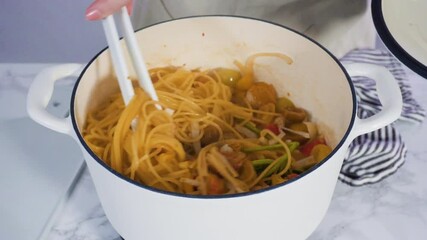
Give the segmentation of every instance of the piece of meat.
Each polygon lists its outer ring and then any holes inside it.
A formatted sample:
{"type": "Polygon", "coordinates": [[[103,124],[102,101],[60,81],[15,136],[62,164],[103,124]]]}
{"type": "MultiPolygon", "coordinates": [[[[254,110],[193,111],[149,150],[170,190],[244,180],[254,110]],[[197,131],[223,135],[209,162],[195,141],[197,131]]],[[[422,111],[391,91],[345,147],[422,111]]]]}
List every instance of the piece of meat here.
{"type": "Polygon", "coordinates": [[[208,126],[203,130],[204,132],[203,136],[200,141],[202,147],[218,141],[220,136],[220,135],[217,129],[213,126],[208,126]]]}
{"type": "Polygon", "coordinates": [[[275,88],[270,84],[269,84],[262,82],[255,82],[248,90],[246,94],[246,98],[249,103],[253,108],[257,109],[261,106],[270,103],[276,104],[277,94],[275,88]]]}

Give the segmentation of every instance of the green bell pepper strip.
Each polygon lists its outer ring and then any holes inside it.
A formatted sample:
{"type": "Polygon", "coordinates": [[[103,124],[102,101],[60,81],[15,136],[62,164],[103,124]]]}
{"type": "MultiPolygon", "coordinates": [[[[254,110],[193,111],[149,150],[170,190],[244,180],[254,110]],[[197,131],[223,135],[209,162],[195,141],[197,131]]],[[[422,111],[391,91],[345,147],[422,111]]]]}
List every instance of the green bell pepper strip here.
{"type": "MultiPolygon", "coordinates": [[[[250,153],[267,150],[278,150],[283,149],[283,145],[281,144],[272,144],[274,145],[270,145],[260,146],[254,147],[242,148],[242,152],[246,153],[250,153]]],[[[288,147],[293,151],[299,146],[299,142],[289,142],[291,143],[287,143],[288,147]]]]}
{"type": "MultiPolygon", "coordinates": [[[[285,154],[278,159],[273,167],[266,173],[265,177],[267,177],[271,175],[276,172],[278,172],[284,169],[287,163],[288,159],[288,155],[286,154],[285,154]]],[[[274,160],[270,159],[257,159],[259,160],[254,160],[253,159],[252,164],[257,172],[263,170],[268,167],[268,166],[274,162],[274,160]]],[[[264,150],[274,150],[283,149],[283,146],[281,144],[276,144],[274,145],[264,146],[249,148],[244,149],[241,151],[248,153],[264,150]],[[280,149],[278,146],[280,145],[280,149]]],[[[298,142],[292,142],[287,144],[291,153],[300,146],[298,142]]]]}

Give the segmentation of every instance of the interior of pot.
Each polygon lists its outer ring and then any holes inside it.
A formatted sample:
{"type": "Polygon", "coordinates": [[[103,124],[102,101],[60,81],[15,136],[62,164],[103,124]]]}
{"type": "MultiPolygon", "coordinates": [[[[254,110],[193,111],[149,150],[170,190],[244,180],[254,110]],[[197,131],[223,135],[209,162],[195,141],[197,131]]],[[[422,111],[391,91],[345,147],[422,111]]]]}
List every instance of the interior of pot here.
{"type": "MultiPolygon", "coordinates": [[[[331,146],[335,147],[342,140],[349,128],[355,106],[350,85],[345,73],[336,60],[328,52],[312,41],[284,27],[258,20],[243,18],[218,16],[186,18],[162,23],[144,29],[138,32],[137,37],[144,57],[149,68],[164,66],[183,66],[190,69],[195,68],[203,69],[221,67],[237,68],[232,62],[236,60],[243,62],[252,54],[264,52],[286,53],[295,61],[290,65],[277,58],[270,57],[256,59],[255,70],[258,79],[274,84],[279,96],[287,96],[298,106],[308,110],[312,118],[317,124],[331,146]]],[[[78,84],[74,101],[74,114],[79,130],[83,129],[87,112],[102,102],[113,92],[118,90],[118,85],[115,77],[108,49],[99,54],[88,66],[78,84]]],[[[135,75],[128,56],[126,56],[132,77],[135,75]]]]}

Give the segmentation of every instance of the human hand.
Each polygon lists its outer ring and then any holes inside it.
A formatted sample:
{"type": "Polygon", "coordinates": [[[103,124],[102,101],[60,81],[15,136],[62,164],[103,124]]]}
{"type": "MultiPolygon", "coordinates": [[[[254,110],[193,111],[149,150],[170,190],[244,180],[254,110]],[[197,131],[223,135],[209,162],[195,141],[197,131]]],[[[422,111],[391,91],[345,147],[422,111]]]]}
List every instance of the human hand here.
{"type": "Polygon", "coordinates": [[[87,20],[93,21],[96,20],[100,20],[112,14],[117,11],[124,6],[126,6],[128,10],[129,14],[131,14],[133,5],[133,0],[95,0],[86,10],[85,16],[87,20]]]}

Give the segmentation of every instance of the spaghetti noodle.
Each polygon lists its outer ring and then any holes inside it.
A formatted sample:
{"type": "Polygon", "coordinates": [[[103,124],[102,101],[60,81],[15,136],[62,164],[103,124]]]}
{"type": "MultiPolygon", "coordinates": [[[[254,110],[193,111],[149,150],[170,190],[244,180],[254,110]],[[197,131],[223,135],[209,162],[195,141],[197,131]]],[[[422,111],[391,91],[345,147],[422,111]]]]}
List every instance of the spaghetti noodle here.
{"type": "Polygon", "coordinates": [[[202,195],[239,193],[260,189],[287,181],[321,161],[331,150],[317,133],[313,124],[308,121],[305,111],[297,107],[286,97],[278,97],[273,86],[255,79],[253,67],[255,58],[263,56],[280,58],[291,64],[292,60],[285,55],[274,53],[254,54],[243,64],[236,62],[240,71],[221,68],[203,71],[171,67],[150,69],[150,74],[160,100],[156,102],[152,101],[142,89],[135,87],[135,96],[126,107],[119,92],[88,114],[83,133],[85,139],[92,151],[116,171],[147,186],[173,192],[202,195]],[[157,108],[156,104],[174,111],[173,115],[157,108]]]}

